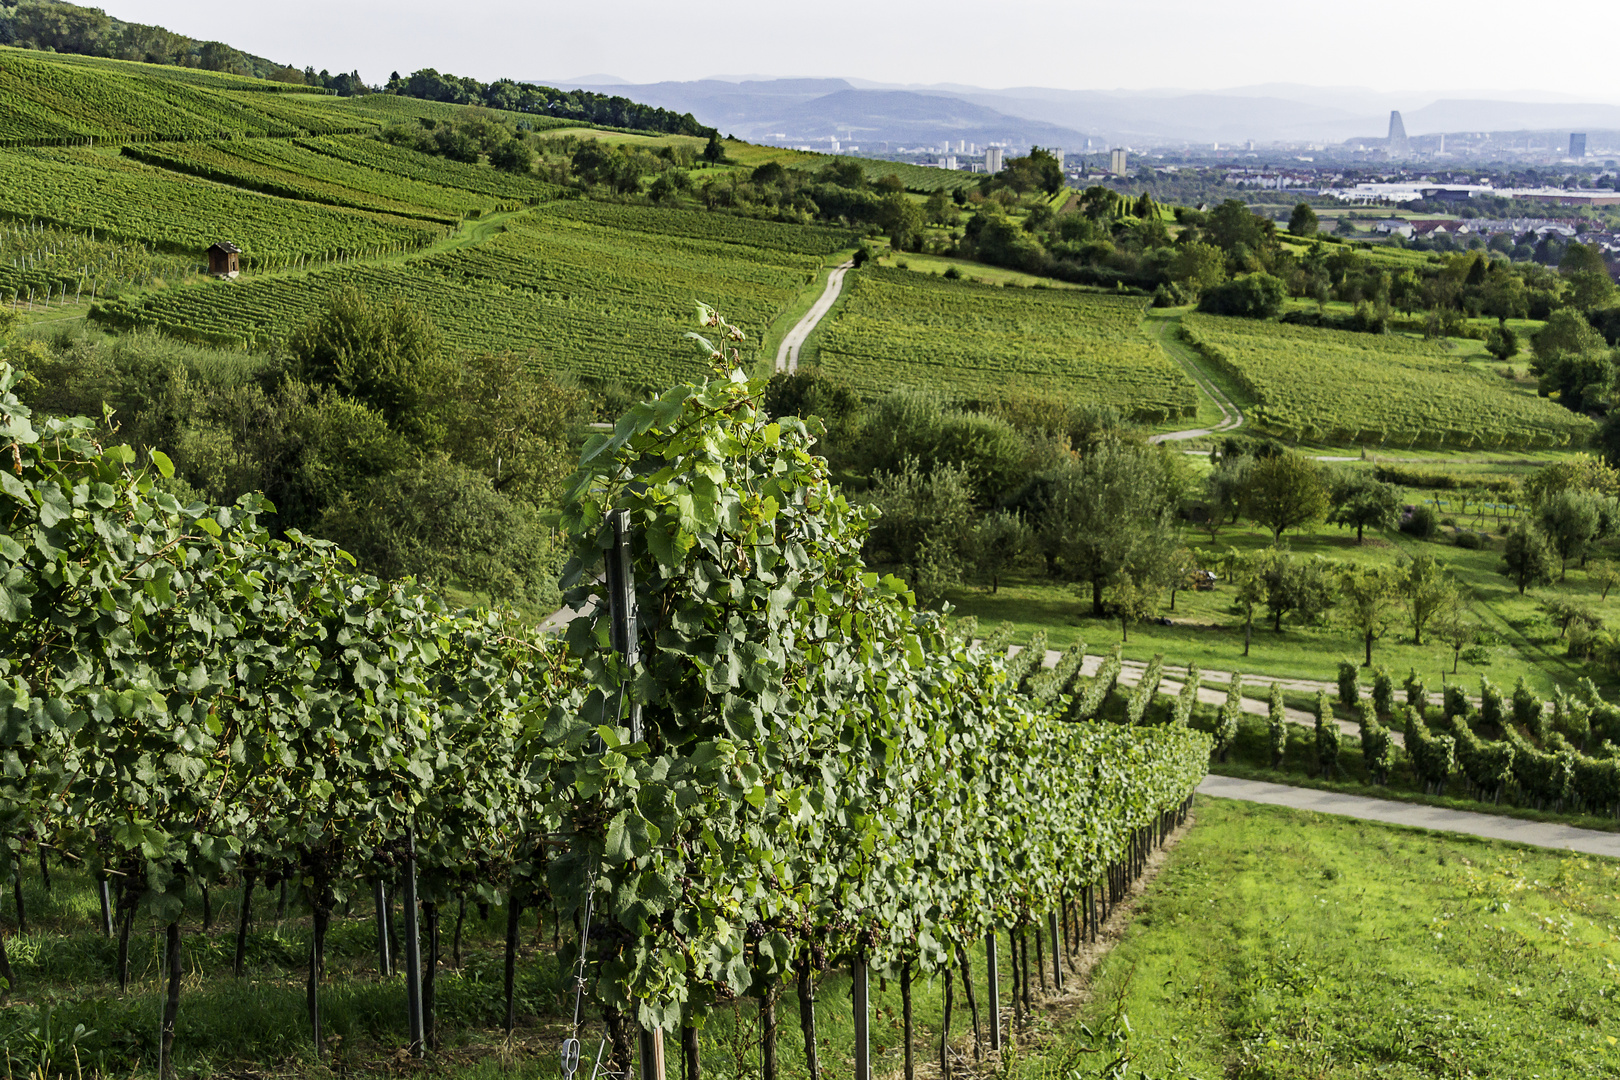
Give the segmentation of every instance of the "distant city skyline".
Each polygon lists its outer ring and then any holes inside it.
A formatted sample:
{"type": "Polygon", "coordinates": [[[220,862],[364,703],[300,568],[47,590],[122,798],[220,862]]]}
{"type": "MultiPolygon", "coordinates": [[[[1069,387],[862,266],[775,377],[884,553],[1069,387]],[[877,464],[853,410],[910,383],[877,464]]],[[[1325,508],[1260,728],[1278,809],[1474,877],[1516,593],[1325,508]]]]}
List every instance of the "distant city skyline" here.
{"type": "Polygon", "coordinates": [[[359,72],[370,83],[426,66],[473,77],[564,80],[604,72],[634,83],[705,78],[720,72],[752,72],[768,77],[838,77],[902,84],[964,83],[991,88],[1038,86],[1074,90],[1220,90],[1270,82],[1360,89],[1411,96],[1407,109],[1437,98],[1487,95],[1503,99],[1620,102],[1620,89],[1600,61],[1580,58],[1578,44],[1608,40],[1620,26],[1620,9],[1582,0],[1552,0],[1536,7],[1532,24],[1505,38],[1507,19],[1459,0],[1425,3],[1365,0],[1349,19],[1343,9],[1278,0],[1249,0],[1242,5],[1166,0],[1147,13],[1132,4],[1068,4],[1058,0],[1006,0],[994,6],[878,0],[825,0],[813,9],[723,0],[683,6],[648,0],[621,0],[609,7],[470,0],[453,5],[417,0],[285,0],[273,5],[222,5],[210,0],[103,0],[110,15],[232,45],[288,64],[359,72]]]}

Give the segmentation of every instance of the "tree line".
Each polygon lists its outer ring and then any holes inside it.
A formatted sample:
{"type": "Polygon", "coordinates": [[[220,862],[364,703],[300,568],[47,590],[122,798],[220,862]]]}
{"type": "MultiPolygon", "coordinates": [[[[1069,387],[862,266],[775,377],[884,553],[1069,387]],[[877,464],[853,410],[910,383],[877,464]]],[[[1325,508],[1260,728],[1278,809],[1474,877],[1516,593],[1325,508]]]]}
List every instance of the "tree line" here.
{"type": "Polygon", "coordinates": [[[199,40],[153,25],[129,22],[112,17],[100,9],[51,0],[0,0],[0,44],[32,49],[230,73],[249,77],[296,83],[305,81],[299,69],[244,52],[222,42],[199,40]]]}
{"type": "Polygon", "coordinates": [[[590,124],[673,134],[705,136],[715,135],[715,130],[699,123],[690,113],[682,113],[638,103],[619,95],[607,95],[581,90],[564,90],[506,79],[486,83],[425,68],[403,77],[395,71],[381,92],[457,105],[475,105],[590,124]]]}

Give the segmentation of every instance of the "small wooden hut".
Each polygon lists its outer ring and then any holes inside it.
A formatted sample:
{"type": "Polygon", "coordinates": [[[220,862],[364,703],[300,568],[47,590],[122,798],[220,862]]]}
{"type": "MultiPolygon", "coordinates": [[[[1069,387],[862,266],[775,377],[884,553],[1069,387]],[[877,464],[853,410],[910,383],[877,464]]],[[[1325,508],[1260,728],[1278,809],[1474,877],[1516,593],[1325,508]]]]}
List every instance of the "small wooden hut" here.
{"type": "Polygon", "coordinates": [[[207,251],[210,275],[231,279],[236,278],[240,272],[239,260],[241,252],[239,248],[228,242],[221,241],[214,244],[207,251]]]}

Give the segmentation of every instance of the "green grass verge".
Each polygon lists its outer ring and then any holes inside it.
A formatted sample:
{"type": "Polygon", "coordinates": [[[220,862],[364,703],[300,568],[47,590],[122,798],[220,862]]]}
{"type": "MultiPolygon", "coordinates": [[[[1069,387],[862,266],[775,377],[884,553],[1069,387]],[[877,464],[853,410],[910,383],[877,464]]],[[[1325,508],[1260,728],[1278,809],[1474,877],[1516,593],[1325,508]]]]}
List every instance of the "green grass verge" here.
{"type": "Polygon", "coordinates": [[[1112,1075],[1097,1068],[1124,1055],[1132,1078],[1459,1077],[1550,1080],[1620,1076],[1616,924],[1620,919],[1620,862],[1202,797],[1196,804],[1197,824],[1175,849],[1123,940],[1096,972],[1094,999],[1084,1021],[1039,1073],[1049,1077],[1112,1075]]]}

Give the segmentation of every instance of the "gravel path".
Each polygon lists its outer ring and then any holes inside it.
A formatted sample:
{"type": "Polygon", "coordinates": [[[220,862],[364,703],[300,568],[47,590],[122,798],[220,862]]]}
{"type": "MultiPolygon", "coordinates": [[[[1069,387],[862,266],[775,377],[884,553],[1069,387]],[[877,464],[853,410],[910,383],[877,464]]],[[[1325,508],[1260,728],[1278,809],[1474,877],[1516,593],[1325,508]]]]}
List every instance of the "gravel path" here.
{"type": "Polygon", "coordinates": [[[1208,775],[1197,790],[1207,796],[1268,804],[1386,823],[1508,841],[1531,846],[1620,858],[1620,835],[1558,824],[1527,821],[1503,816],[1462,811],[1228,777],[1208,775]]]}
{"type": "Polygon", "coordinates": [[[846,270],[853,268],[853,262],[845,262],[830,272],[824,293],[806,314],[783,339],[775,363],[775,372],[780,373],[796,373],[799,355],[802,345],[824,316],[828,313],[840,294],[846,270]]]}
{"type": "Polygon", "coordinates": [[[1180,441],[1235,430],[1243,424],[1244,418],[1240,410],[1204,372],[1192,353],[1191,349],[1176,336],[1180,319],[1160,318],[1152,334],[1168,359],[1182,367],[1200,390],[1215,404],[1222,414],[1222,422],[1211,428],[1197,428],[1152,435],[1148,441],[1154,443],[1180,441]]]}

